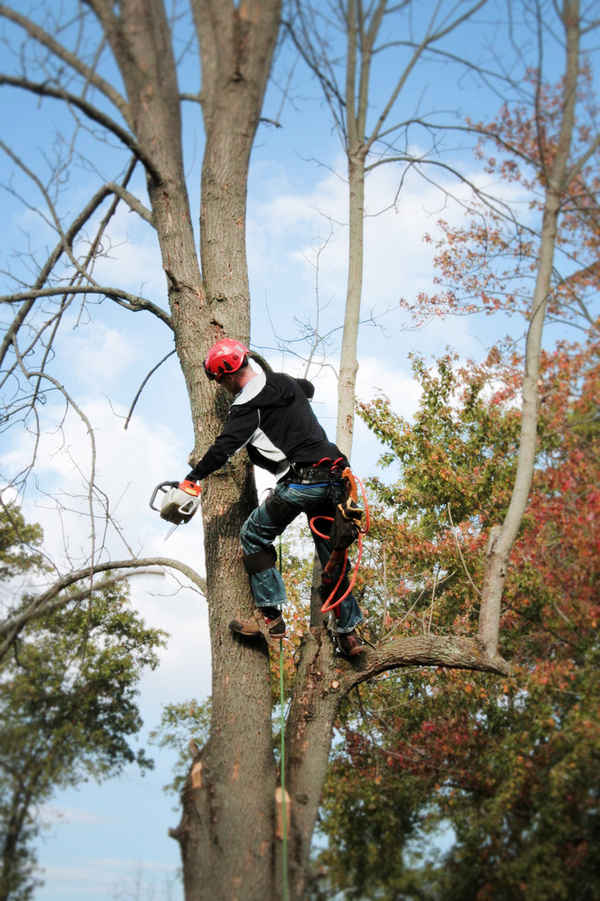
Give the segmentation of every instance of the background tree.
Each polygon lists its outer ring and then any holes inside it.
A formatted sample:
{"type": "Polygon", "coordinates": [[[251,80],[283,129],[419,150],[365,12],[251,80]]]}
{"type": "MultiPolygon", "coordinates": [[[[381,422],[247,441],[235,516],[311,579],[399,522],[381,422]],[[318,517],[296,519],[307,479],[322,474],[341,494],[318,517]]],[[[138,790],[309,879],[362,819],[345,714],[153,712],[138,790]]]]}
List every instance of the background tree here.
{"type": "MultiPolygon", "coordinates": [[[[22,631],[11,655],[3,660],[0,679],[0,713],[3,725],[0,737],[0,810],[1,838],[0,899],[30,899],[39,884],[34,844],[43,820],[42,807],[59,787],[76,785],[90,778],[102,780],[121,771],[126,765],[136,761],[142,772],[153,764],[142,749],[134,750],[130,742],[143,725],[136,701],[142,669],[158,664],[157,649],[165,639],[159,630],[149,629],[130,607],[123,586],[92,593],[86,603],[46,615],[43,625],[32,625],[22,631]]],[[[3,573],[4,580],[28,573],[30,577],[42,567],[42,559],[31,547],[41,543],[40,527],[25,523],[18,508],[12,507],[1,514],[2,558],[10,561],[10,570],[3,573]]]]}
{"type": "MultiPolygon", "coordinates": [[[[580,288],[588,288],[597,276],[597,261],[578,263],[579,250],[573,247],[573,233],[584,229],[587,238],[581,250],[584,259],[596,243],[597,223],[596,189],[598,180],[597,157],[600,139],[593,94],[589,89],[588,67],[583,39],[598,27],[597,21],[588,18],[588,11],[575,0],[555,8],[564,56],[564,68],[558,90],[550,90],[544,80],[544,54],[539,50],[538,67],[528,73],[529,97],[505,104],[496,122],[476,125],[481,134],[490,138],[502,156],[499,165],[493,156],[488,163],[494,171],[497,166],[505,177],[523,183],[532,194],[531,203],[540,216],[540,226],[527,230],[529,239],[523,242],[523,228],[517,228],[509,238],[498,234],[497,223],[476,228],[489,244],[488,256],[497,253],[533,261],[528,274],[524,266],[516,272],[521,284],[534,282],[527,296],[527,326],[518,463],[510,502],[502,522],[491,534],[487,567],[483,581],[479,635],[489,652],[495,652],[503,591],[511,547],[515,541],[527,503],[533,475],[536,446],[538,406],[538,379],[544,327],[549,307],[573,317],[573,305],[586,316],[586,327],[593,323],[580,288]],[[555,288],[552,282],[556,262],[563,271],[555,288]]],[[[494,272],[486,265],[482,279],[478,275],[479,263],[472,260],[456,281],[483,299],[484,304],[512,309],[519,306],[511,292],[504,289],[504,269],[493,284],[494,272]]],[[[535,8],[535,25],[541,49],[546,26],[541,6],[535,8]]]]}
{"type": "MultiPolygon", "coordinates": [[[[320,85],[346,158],[348,194],[347,282],[339,369],[336,441],[347,456],[351,455],[354,427],[358,337],[363,289],[365,191],[366,175],[385,163],[423,166],[430,154],[424,153],[418,160],[411,150],[409,134],[419,125],[430,131],[429,115],[411,108],[409,118],[404,116],[403,95],[409,85],[414,89],[415,74],[420,62],[436,54],[449,59],[451,55],[443,45],[444,39],[453,35],[485,5],[486,0],[478,0],[470,4],[438,4],[421,18],[418,4],[408,2],[397,4],[382,0],[365,5],[359,0],[348,0],[342,3],[315,4],[294,0],[288,29],[301,55],[320,85]],[[381,82],[374,90],[373,73],[377,63],[386,75],[393,66],[394,76],[380,96],[381,82]]],[[[406,170],[397,180],[402,184],[406,170]]],[[[432,147],[431,159],[437,155],[432,147]]]]}

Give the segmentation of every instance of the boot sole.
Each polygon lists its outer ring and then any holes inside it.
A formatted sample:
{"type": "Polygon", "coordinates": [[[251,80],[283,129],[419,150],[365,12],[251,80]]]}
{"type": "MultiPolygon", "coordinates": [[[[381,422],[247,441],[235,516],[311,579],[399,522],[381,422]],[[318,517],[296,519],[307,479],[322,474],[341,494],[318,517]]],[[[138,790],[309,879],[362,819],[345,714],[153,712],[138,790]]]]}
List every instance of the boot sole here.
{"type": "Polygon", "coordinates": [[[239,621],[234,620],[229,623],[229,628],[233,633],[248,637],[257,637],[262,635],[268,639],[275,641],[281,639],[286,639],[286,633],[271,633],[267,630],[262,630],[258,627],[250,629],[244,627],[239,621]]]}

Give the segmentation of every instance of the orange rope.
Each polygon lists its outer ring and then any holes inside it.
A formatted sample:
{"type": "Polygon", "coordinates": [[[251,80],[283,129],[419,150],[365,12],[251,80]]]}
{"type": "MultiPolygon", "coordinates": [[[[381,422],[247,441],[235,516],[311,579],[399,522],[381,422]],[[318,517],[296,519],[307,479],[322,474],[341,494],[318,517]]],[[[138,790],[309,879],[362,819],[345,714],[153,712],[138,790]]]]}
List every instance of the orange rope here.
{"type": "MultiPolygon", "coordinates": [[[[342,603],[352,590],[355,585],[363,548],[362,535],[367,533],[370,528],[370,513],[366,494],[362,480],[356,476],[353,477],[359,483],[364,504],[365,512],[365,524],[363,528],[359,528],[357,539],[358,543],[358,550],[357,559],[347,589],[341,597],[332,603],[332,601],[345,575],[348,558],[348,550],[345,548],[343,561],[340,575],[336,584],[332,591],[321,607],[321,612],[324,613],[334,610],[342,603]]],[[[316,520],[322,519],[328,521],[333,522],[335,518],[322,515],[313,516],[309,521],[309,525],[314,534],[326,540],[330,540],[330,536],[319,531],[314,524],[316,520]]]]}
{"type": "Polygon", "coordinates": [[[335,587],[321,607],[321,612],[324,613],[334,610],[343,602],[352,590],[356,581],[359,566],[362,555],[362,536],[360,532],[358,538],[358,551],[356,563],[354,567],[352,575],[347,588],[343,595],[338,599],[332,602],[332,600],[342,580],[345,572],[348,553],[346,549],[341,573],[335,587]]]}

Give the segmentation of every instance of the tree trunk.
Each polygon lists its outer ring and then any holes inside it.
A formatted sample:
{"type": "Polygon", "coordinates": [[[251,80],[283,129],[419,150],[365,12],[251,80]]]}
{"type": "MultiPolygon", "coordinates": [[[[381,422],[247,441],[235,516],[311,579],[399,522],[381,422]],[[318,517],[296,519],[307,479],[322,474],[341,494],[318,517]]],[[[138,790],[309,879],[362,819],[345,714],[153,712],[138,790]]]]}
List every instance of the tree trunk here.
{"type": "MultiPolygon", "coordinates": [[[[35,788],[39,780],[39,773],[34,762],[31,762],[29,778],[27,786],[19,782],[16,778],[12,780],[10,795],[10,814],[7,818],[8,824],[8,829],[2,840],[2,856],[0,874],[0,901],[9,901],[23,884],[23,877],[28,869],[31,862],[31,858],[27,851],[25,834],[27,821],[35,788]]],[[[34,826],[36,833],[39,827],[34,826]]]]}
{"type": "MultiPolygon", "coordinates": [[[[479,637],[491,657],[496,654],[498,643],[501,602],[510,553],[525,511],[531,485],[535,460],[538,411],[538,383],[542,336],[550,285],[562,195],[569,181],[569,161],[574,123],[578,71],[580,27],[579,0],[570,0],[564,4],[563,20],[566,32],[566,68],[564,80],[561,126],[557,149],[548,171],[536,281],[530,312],[522,393],[522,415],[517,470],[509,507],[499,532],[490,542],[482,590],[479,623],[479,637]]],[[[544,147],[540,147],[540,167],[545,169],[544,147]]]]}
{"type": "MultiPolygon", "coordinates": [[[[209,742],[193,763],[183,795],[183,818],[175,834],[181,844],[186,901],[276,898],[273,886],[275,766],[272,747],[271,690],[266,647],[233,638],[227,625],[235,616],[252,614],[253,606],[239,548],[239,528],[257,500],[251,470],[246,460],[238,460],[207,480],[203,500],[212,667],[212,718],[209,742]]],[[[250,313],[245,234],[248,167],[279,23],[279,2],[240,4],[239,10],[215,0],[195,0],[194,13],[201,53],[203,77],[202,96],[206,141],[202,173],[201,254],[206,302],[203,349],[224,335],[249,341],[250,313]]],[[[211,407],[195,407],[196,457],[219,430],[227,404],[220,388],[215,397],[210,387],[211,407]]],[[[200,358],[193,372],[193,379],[207,386],[200,358]]]]}
{"type": "MultiPolygon", "coordinates": [[[[160,0],[123,0],[117,16],[108,0],[92,0],[118,62],[127,91],[135,135],[151,166],[146,180],[168,286],[177,349],[189,393],[195,433],[195,455],[200,456],[221,429],[227,407],[224,394],[205,379],[202,362],[210,345],[224,334],[249,341],[249,299],[245,244],[246,190],[250,152],[259,118],[279,22],[279,1],[226,4],[218,0],[195,0],[193,7],[203,66],[202,102],[207,136],[202,178],[201,242],[202,277],[198,263],[183,170],[177,77],[164,6],[160,0]]],[[[186,900],[270,899],[273,895],[273,801],[276,775],[272,749],[271,696],[266,649],[234,640],[227,626],[240,611],[248,615],[252,609],[247,577],[241,563],[238,529],[257,499],[249,464],[239,461],[208,479],[202,496],[213,680],[211,736],[201,755],[194,763],[184,792],[182,821],[173,834],[181,844],[186,900]]]]}
{"type": "Polygon", "coordinates": [[[292,898],[301,901],[306,897],[307,880],[310,870],[310,849],[323,785],[326,775],[334,722],[342,695],[339,662],[335,659],[331,642],[324,629],[316,629],[304,635],[295,680],[295,689],[292,699],[286,727],[286,786],[290,795],[291,819],[289,850],[290,893],[292,898]]]}
{"type": "Polygon", "coordinates": [[[350,458],[353,438],[355,393],[358,366],[357,359],[357,345],[363,281],[364,233],[364,200],[365,184],[364,155],[360,152],[348,158],[349,192],[348,276],[338,388],[338,406],[336,436],[337,445],[350,458]]]}

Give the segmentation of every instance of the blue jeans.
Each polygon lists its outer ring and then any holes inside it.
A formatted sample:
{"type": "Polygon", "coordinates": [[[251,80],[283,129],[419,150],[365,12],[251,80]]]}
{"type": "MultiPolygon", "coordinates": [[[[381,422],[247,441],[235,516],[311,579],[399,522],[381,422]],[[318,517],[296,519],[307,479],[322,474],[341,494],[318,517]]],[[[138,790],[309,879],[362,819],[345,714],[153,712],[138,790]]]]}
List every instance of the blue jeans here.
{"type": "MultiPolygon", "coordinates": [[[[331,485],[327,483],[312,484],[278,483],[270,497],[253,511],[243,524],[240,536],[243,553],[249,556],[269,547],[272,543],[299,514],[304,512],[309,519],[316,515],[333,516],[334,505],[342,499],[342,483],[335,480],[331,485]]],[[[250,575],[251,590],[257,606],[281,606],[286,600],[285,586],[277,568],[275,566],[250,575]]],[[[362,619],[361,611],[351,592],[339,607],[339,615],[336,619],[336,632],[341,633],[351,632],[362,619]]],[[[326,565],[331,553],[330,542],[314,534],[311,530],[317,553],[322,566],[326,565]]],[[[320,520],[317,524],[320,531],[326,534],[331,524],[320,520]]],[[[347,589],[347,578],[343,579],[338,594],[347,589]]],[[[339,574],[339,569],[335,576],[335,582],[339,574]]]]}

